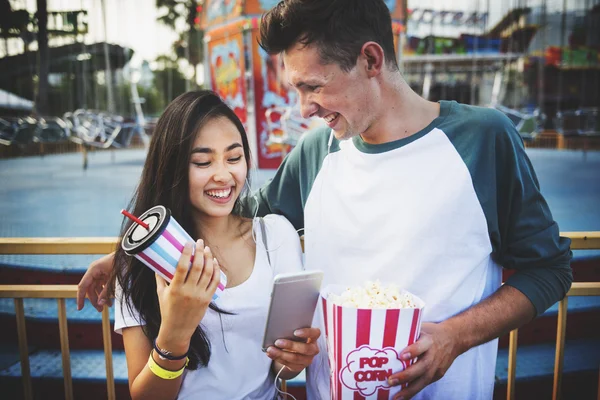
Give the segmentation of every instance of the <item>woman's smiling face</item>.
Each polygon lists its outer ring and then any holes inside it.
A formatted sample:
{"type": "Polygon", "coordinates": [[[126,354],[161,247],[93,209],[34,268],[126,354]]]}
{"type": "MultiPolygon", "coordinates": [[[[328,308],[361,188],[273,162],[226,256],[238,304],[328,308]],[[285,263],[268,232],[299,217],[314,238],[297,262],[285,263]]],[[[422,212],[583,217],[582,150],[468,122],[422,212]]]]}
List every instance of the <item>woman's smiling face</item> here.
{"type": "Polygon", "coordinates": [[[244,152],[241,134],[236,127],[227,117],[216,117],[205,123],[200,129],[193,144],[190,158],[189,171],[189,183],[190,201],[194,209],[194,214],[201,218],[210,217],[221,217],[228,216],[232,212],[234,205],[244,186],[248,170],[246,156],[244,152]]]}

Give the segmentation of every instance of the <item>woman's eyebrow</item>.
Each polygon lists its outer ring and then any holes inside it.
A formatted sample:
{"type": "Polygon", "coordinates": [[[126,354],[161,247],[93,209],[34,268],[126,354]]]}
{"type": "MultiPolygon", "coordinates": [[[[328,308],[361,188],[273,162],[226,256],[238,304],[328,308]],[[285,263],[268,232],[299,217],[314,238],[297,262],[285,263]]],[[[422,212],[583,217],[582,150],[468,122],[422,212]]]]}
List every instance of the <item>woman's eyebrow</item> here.
{"type": "MultiPolygon", "coordinates": [[[[197,153],[203,153],[210,154],[214,153],[214,150],[210,148],[204,147],[195,147],[191,152],[192,154],[197,153]]],[[[243,146],[239,143],[233,143],[225,149],[225,153],[239,147],[243,146]]]]}

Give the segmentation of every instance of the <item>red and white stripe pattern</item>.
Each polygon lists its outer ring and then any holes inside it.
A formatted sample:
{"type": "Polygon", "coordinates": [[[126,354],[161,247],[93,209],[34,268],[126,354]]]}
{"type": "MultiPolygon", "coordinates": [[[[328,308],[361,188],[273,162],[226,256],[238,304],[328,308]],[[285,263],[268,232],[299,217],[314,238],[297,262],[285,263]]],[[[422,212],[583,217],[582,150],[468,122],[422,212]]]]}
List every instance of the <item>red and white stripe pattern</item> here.
{"type": "Polygon", "coordinates": [[[409,365],[399,359],[400,352],[408,345],[416,341],[420,332],[422,308],[392,309],[360,309],[338,306],[327,300],[328,288],[321,293],[329,360],[331,369],[331,398],[336,400],[357,399],[370,399],[374,400],[391,399],[402,387],[390,387],[387,382],[387,377],[392,373],[399,372],[409,365]]]}
{"type": "MultiPolygon", "coordinates": [[[[171,217],[166,227],[159,237],[148,247],[134,256],[169,282],[173,279],[177,264],[179,260],[184,247],[185,243],[194,241],[180,225],[171,217]]],[[[221,270],[221,281],[213,297],[213,301],[218,298],[226,287],[227,279],[224,273],[221,270]]],[[[191,257],[193,262],[194,256],[191,257]]]]}

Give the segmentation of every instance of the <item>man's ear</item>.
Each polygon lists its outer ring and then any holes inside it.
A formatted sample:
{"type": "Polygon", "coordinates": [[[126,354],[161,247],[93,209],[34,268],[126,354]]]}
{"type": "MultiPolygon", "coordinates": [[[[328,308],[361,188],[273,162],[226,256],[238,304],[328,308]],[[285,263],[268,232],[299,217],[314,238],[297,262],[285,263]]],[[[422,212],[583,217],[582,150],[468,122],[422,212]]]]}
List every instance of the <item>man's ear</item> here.
{"type": "Polygon", "coordinates": [[[380,74],[384,66],[385,60],[384,52],[382,48],[377,42],[369,41],[364,44],[361,50],[361,56],[364,60],[367,74],[370,78],[379,74],[380,74]]]}

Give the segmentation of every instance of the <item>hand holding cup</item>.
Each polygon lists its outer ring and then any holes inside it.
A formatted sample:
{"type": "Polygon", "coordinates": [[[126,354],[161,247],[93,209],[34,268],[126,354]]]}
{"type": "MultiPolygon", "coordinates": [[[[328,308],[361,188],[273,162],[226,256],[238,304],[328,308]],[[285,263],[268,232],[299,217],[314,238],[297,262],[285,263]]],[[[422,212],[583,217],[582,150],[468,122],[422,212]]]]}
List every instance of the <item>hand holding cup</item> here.
{"type": "Polygon", "coordinates": [[[221,276],[220,268],[209,247],[205,247],[202,240],[198,240],[195,245],[195,256],[194,252],[194,246],[191,242],[185,245],[177,266],[173,279],[169,285],[163,277],[156,274],[157,290],[162,321],[157,341],[160,345],[170,349],[180,348],[186,351],[191,337],[197,327],[204,316],[220,282],[221,276]]]}

